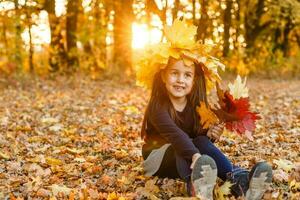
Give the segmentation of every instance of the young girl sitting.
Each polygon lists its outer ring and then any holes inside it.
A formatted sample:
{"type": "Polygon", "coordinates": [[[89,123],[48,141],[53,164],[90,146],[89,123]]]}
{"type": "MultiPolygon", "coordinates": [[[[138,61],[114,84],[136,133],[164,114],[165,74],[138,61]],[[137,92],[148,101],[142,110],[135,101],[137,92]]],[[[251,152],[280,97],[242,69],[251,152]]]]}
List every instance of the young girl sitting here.
{"type": "Polygon", "coordinates": [[[213,190],[218,176],[224,181],[228,180],[232,182],[231,193],[237,197],[244,195],[248,200],[253,199],[257,200],[261,199],[272,179],[272,169],[267,163],[261,162],[255,165],[250,172],[244,169],[234,166],[228,159],[211,141],[218,141],[224,129],[224,123],[218,123],[212,126],[208,129],[204,129],[201,125],[196,109],[202,101],[208,104],[206,93],[208,80],[217,80],[218,76],[215,70],[211,70],[219,63],[214,60],[210,61],[204,59],[204,46],[195,42],[190,36],[195,33],[195,28],[186,24],[182,21],[175,20],[173,27],[165,29],[165,34],[169,43],[163,44],[151,50],[148,57],[147,68],[138,69],[138,80],[142,83],[146,83],[145,77],[151,78],[150,83],[152,88],[150,100],[146,110],[142,127],[142,137],[145,142],[142,148],[142,152],[144,160],[144,169],[146,175],[172,178],[180,178],[186,182],[187,190],[189,196],[196,196],[205,199],[213,199],[213,190]],[[181,26],[183,31],[177,30],[181,26]],[[174,35],[175,30],[177,35],[174,35]]]}

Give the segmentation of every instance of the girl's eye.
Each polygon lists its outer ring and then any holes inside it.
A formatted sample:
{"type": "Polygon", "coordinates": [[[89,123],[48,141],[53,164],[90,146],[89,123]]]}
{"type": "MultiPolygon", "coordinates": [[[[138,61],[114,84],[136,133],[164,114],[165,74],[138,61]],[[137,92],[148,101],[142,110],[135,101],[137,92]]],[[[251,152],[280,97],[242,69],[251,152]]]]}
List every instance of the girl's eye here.
{"type": "Polygon", "coordinates": [[[171,73],[172,75],[176,75],[179,74],[175,71],[172,71],[171,73]]]}
{"type": "Polygon", "coordinates": [[[189,74],[185,74],[185,76],[189,78],[193,76],[192,75],[188,73],[189,74]]]}

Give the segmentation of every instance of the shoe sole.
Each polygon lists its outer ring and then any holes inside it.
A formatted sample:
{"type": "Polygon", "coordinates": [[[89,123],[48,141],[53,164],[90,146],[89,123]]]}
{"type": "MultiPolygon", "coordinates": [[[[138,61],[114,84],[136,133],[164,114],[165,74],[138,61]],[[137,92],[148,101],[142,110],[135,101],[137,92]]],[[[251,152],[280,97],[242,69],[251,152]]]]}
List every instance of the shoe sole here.
{"type": "Polygon", "coordinates": [[[216,183],[217,175],[217,167],[215,161],[210,157],[206,155],[201,155],[201,157],[196,160],[191,176],[192,183],[195,193],[196,197],[207,200],[213,200],[213,190],[216,183]]]}
{"type": "Polygon", "coordinates": [[[258,200],[262,199],[263,195],[267,189],[270,185],[272,181],[272,167],[265,163],[261,163],[255,170],[250,181],[249,188],[247,192],[246,193],[246,200],[258,200]]]}

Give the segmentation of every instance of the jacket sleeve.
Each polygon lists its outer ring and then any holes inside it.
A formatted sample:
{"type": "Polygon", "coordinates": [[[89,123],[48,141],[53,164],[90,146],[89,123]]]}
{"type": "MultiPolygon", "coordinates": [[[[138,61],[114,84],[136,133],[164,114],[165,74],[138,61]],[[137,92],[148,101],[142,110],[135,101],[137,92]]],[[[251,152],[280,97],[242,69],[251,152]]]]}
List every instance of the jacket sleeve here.
{"type": "Polygon", "coordinates": [[[149,116],[150,121],[158,132],[162,136],[174,147],[174,149],[178,154],[186,159],[191,159],[194,153],[199,153],[199,150],[196,148],[191,139],[184,131],[180,129],[172,119],[166,108],[156,108],[154,109],[153,109],[149,116]]]}

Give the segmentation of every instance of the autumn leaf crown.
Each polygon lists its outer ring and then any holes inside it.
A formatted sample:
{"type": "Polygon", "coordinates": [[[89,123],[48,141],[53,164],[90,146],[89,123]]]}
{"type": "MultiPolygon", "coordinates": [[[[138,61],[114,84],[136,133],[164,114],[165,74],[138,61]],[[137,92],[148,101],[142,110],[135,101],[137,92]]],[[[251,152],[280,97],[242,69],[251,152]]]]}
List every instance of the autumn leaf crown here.
{"type": "Polygon", "coordinates": [[[186,66],[190,66],[196,63],[202,63],[201,67],[204,72],[208,90],[214,86],[216,82],[220,82],[221,79],[218,73],[218,68],[221,68],[224,72],[225,66],[218,59],[210,55],[212,49],[212,45],[202,44],[194,39],[197,31],[197,27],[193,25],[189,25],[185,20],[176,19],[172,26],[166,26],[164,29],[166,40],[167,41],[156,44],[148,46],[138,57],[136,68],[136,72],[137,84],[145,87],[149,89],[151,88],[153,79],[155,74],[166,67],[170,57],[174,58],[178,60],[181,58],[186,66]]]}

